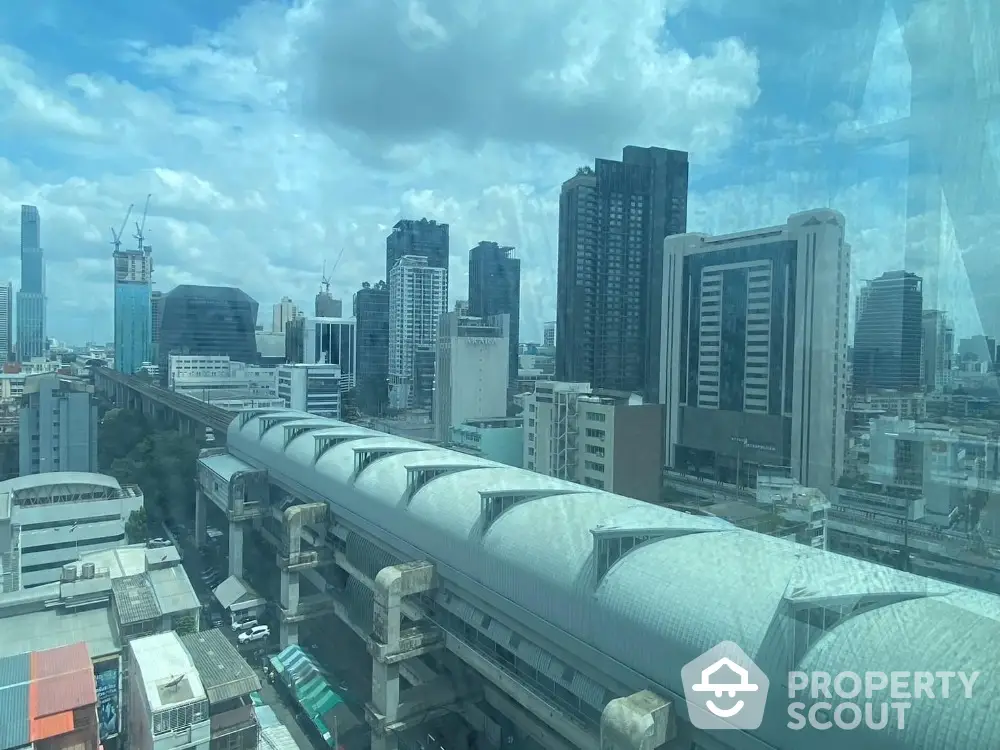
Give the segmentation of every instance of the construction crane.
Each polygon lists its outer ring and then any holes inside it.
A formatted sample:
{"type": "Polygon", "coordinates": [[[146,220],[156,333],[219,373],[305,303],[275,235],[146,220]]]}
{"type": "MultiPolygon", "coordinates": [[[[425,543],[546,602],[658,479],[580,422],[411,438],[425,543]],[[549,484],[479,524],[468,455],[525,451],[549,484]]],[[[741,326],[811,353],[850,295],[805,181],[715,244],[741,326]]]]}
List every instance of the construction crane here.
{"type": "Polygon", "coordinates": [[[326,273],[326,263],[324,260],[321,284],[325,293],[329,294],[332,275],[339,263],[344,253],[345,248],[342,248],[331,270],[329,277],[326,273]]]}
{"type": "Polygon", "coordinates": [[[136,222],[136,232],[133,236],[138,242],[138,249],[143,252],[145,245],[145,238],[144,231],[151,195],[152,194],[147,194],[143,212],[141,222],[136,222]]]}
{"type": "Polygon", "coordinates": [[[122,236],[134,206],[134,204],[130,204],[127,211],[125,218],[120,229],[117,233],[112,226],[111,230],[113,238],[112,244],[114,248],[114,252],[116,253],[120,251],[121,241],[122,236]]]}

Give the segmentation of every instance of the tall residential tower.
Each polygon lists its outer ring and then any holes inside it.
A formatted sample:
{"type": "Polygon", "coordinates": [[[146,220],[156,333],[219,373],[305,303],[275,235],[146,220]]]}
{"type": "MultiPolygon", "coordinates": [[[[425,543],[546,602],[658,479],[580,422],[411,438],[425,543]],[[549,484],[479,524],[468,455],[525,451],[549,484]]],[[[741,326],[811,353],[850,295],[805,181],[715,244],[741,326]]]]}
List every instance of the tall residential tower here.
{"type": "Polygon", "coordinates": [[[21,205],[21,286],[17,296],[17,350],[19,360],[24,361],[44,355],[46,347],[46,309],[44,260],[40,239],[40,218],[38,210],[35,206],[21,205]]]}
{"type": "MultiPolygon", "coordinates": [[[[501,246],[494,242],[481,242],[469,252],[468,316],[484,319],[499,315],[509,315],[508,343],[509,351],[508,378],[512,390],[517,381],[518,363],[520,288],[520,260],[515,257],[513,247],[501,246]]],[[[491,414],[490,416],[502,416],[502,414],[491,414]]]]}
{"type": "Polygon", "coordinates": [[[0,286],[0,363],[5,363],[11,360],[13,347],[14,294],[12,282],[0,286]]]}
{"type": "Polygon", "coordinates": [[[591,383],[594,388],[641,393],[649,400],[656,399],[658,380],[664,237],[686,232],[688,173],[688,153],[660,148],[625,147],[621,161],[597,159],[594,168],[585,167],[563,185],[560,200],[558,261],[556,377],[559,381],[591,383]]]}
{"type": "Polygon", "coordinates": [[[392,408],[405,409],[417,402],[415,388],[418,377],[419,351],[429,352],[432,363],[435,355],[440,316],[447,312],[447,270],[429,265],[427,258],[422,256],[402,256],[392,269],[389,282],[389,403],[392,408]]]}

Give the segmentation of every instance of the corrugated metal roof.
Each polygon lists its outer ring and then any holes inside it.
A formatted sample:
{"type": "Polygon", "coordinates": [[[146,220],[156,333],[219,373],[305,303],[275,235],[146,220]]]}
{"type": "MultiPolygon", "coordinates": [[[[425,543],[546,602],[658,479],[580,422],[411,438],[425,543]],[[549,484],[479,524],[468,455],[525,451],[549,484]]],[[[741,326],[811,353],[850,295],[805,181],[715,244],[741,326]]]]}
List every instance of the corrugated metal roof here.
{"type": "Polygon", "coordinates": [[[4,657],[0,657],[0,688],[20,684],[26,684],[30,681],[31,675],[31,662],[30,653],[22,653],[4,657]]]}
{"type": "Polygon", "coordinates": [[[31,719],[30,726],[31,742],[38,742],[72,732],[75,727],[74,719],[72,710],[67,710],[54,714],[31,719]]]}
{"type": "Polygon", "coordinates": [[[31,683],[30,698],[31,718],[46,716],[94,704],[96,703],[95,679],[92,666],[85,670],[78,669],[56,676],[35,680],[31,683]]]}
{"type": "Polygon", "coordinates": [[[261,750],[302,750],[302,747],[295,740],[286,726],[280,723],[275,725],[266,727],[262,726],[259,737],[260,741],[259,746],[261,750]]]}
{"type": "Polygon", "coordinates": [[[23,682],[0,687],[0,750],[11,750],[30,744],[29,693],[29,687],[28,682],[23,682]]]}
{"type": "Polygon", "coordinates": [[[91,669],[90,657],[85,643],[81,642],[49,649],[36,651],[31,654],[31,676],[33,680],[41,679],[60,675],[79,670],[86,670],[91,669]]]}
{"type": "Polygon", "coordinates": [[[210,703],[215,704],[250,693],[262,687],[258,677],[232,644],[219,629],[214,629],[181,636],[181,641],[198,671],[210,703]]]}
{"type": "Polygon", "coordinates": [[[121,624],[126,625],[151,620],[161,616],[161,612],[151,583],[144,573],[112,579],[112,591],[121,624]]]}
{"type": "Polygon", "coordinates": [[[193,588],[184,570],[180,565],[150,570],[145,574],[150,583],[161,614],[170,614],[200,609],[201,605],[193,588]]]}

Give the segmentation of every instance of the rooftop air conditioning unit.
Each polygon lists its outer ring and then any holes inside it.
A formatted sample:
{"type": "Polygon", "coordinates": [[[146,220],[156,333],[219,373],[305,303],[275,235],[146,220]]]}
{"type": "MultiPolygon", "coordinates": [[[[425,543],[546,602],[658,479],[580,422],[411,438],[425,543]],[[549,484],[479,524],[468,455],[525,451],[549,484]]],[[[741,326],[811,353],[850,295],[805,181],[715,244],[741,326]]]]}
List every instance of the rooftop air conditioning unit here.
{"type": "Polygon", "coordinates": [[[92,562],[85,562],[82,566],[82,579],[93,579],[95,576],[95,564],[92,562]]]}
{"type": "Polygon", "coordinates": [[[62,566],[61,581],[64,582],[74,582],[77,578],[77,566],[72,563],[62,566]]]}

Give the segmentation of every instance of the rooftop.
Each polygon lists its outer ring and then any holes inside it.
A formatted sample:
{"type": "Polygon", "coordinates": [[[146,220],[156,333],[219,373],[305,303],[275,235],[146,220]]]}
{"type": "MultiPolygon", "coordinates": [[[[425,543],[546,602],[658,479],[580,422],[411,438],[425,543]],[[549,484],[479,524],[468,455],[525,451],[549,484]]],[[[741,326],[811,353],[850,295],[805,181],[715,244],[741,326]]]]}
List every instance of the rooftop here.
{"type": "Polygon", "coordinates": [[[97,659],[120,652],[108,608],[86,609],[70,611],[56,608],[15,614],[0,620],[0,628],[4,637],[0,639],[0,656],[57,648],[69,643],[82,642],[86,644],[92,658],[97,659]]]}
{"type": "Polygon", "coordinates": [[[240,696],[247,695],[261,688],[261,684],[256,674],[232,644],[220,630],[214,629],[181,636],[181,641],[187,650],[195,667],[198,671],[210,703],[217,704],[240,696]]]}
{"type": "Polygon", "coordinates": [[[160,711],[170,707],[208,699],[197,669],[178,635],[172,631],[133,640],[129,645],[137,668],[142,678],[144,691],[151,711],[160,711]]]}

